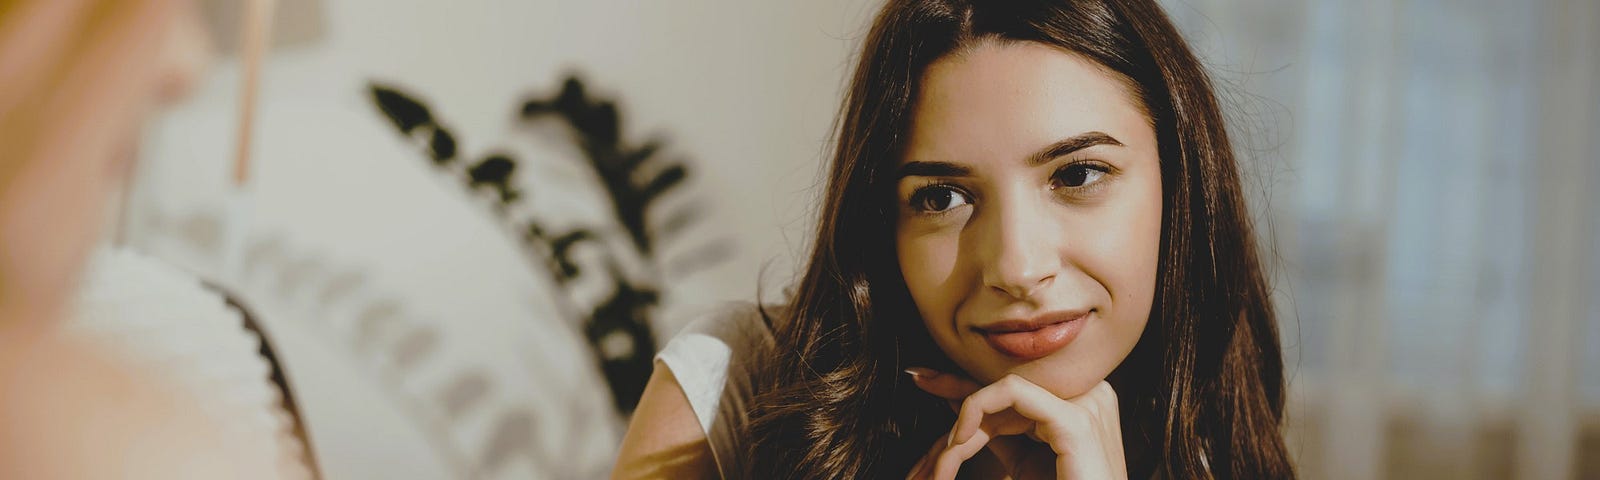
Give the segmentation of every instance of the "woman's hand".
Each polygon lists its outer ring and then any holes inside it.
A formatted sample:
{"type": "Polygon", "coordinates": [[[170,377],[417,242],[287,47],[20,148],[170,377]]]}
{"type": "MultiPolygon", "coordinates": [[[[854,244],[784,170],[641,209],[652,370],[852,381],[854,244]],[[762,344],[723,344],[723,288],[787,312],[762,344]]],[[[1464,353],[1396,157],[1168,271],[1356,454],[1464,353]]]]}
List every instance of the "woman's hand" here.
{"type": "Polygon", "coordinates": [[[908,370],[918,387],[949,402],[959,415],[945,443],[937,442],[927,456],[913,468],[909,478],[954,479],[960,465],[987,447],[1015,479],[1125,479],[1127,475],[1123,451],[1117,398],[1111,387],[1103,381],[1079,397],[1063,399],[1017,375],[1009,375],[985,387],[961,375],[916,368],[908,370]]]}

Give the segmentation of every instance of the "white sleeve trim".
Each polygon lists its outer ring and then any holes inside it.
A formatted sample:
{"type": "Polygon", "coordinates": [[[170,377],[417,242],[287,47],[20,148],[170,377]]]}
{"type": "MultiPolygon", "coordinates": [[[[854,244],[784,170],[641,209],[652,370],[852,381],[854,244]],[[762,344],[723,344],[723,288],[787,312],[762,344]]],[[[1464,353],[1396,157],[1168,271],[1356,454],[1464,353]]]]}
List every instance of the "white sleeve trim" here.
{"type": "Polygon", "coordinates": [[[673,373],[695,413],[704,433],[710,437],[713,423],[717,417],[722,396],[725,389],[731,349],[722,339],[701,332],[684,332],[672,340],[657,356],[673,373]]]}

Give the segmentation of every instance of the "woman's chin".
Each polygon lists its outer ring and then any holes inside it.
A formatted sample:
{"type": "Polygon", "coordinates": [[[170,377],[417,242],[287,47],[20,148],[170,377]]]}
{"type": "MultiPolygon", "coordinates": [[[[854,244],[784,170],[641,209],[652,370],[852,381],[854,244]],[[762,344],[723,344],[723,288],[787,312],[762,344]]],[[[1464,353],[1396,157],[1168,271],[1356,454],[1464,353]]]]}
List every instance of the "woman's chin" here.
{"type": "Polygon", "coordinates": [[[1054,352],[1046,356],[1030,360],[1018,359],[990,349],[971,348],[967,356],[955,358],[956,364],[973,379],[984,385],[991,384],[1010,374],[1015,374],[1061,398],[1073,398],[1086,393],[1108,377],[1118,363],[1100,361],[1088,352],[1069,348],[1054,352]]]}
{"type": "Polygon", "coordinates": [[[1018,365],[997,376],[996,379],[1007,374],[1015,374],[1043,388],[1061,398],[1072,398],[1085,394],[1106,378],[1109,372],[1089,371],[1077,362],[1054,361],[1050,356],[1018,365]]]}

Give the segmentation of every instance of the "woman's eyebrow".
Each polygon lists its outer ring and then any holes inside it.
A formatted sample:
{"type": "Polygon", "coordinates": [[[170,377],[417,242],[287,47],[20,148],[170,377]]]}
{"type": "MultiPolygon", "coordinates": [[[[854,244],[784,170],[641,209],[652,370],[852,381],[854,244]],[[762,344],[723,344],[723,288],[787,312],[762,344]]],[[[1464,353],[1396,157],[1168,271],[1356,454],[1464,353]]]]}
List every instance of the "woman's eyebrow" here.
{"type": "Polygon", "coordinates": [[[912,161],[899,166],[896,178],[901,179],[912,176],[947,177],[965,177],[971,175],[971,169],[954,163],[930,161],[912,161]]]}
{"type": "MultiPolygon", "coordinates": [[[[1027,162],[1029,166],[1039,166],[1052,160],[1092,146],[1103,145],[1123,146],[1124,144],[1108,134],[1097,131],[1090,131],[1057,141],[1029,156],[1027,162]]],[[[902,165],[898,168],[896,179],[914,176],[947,177],[965,177],[971,175],[971,168],[954,163],[935,161],[912,161],[902,165]]]]}
{"type": "Polygon", "coordinates": [[[1123,146],[1124,144],[1108,134],[1098,131],[1090,131],[1060,140],[1040,150],[1029,157],[1027,162],[1029,166],[1039,166],[1052,160],[1092,146],[1105,145],[1123,146]]]}

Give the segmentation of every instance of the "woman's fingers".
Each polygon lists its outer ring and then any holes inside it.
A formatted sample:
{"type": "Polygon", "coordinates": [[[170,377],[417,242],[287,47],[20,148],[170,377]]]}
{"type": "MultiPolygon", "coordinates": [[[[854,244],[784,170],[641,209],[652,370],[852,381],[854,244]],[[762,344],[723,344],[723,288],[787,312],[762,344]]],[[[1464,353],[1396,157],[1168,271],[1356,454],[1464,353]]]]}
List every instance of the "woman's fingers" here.
{"type": "MultiPolygon", "coordinates": [[[[1024,418],[1040,424],[1034,433],[1043,441],[1050,442],[1045,436],[1051,433],[1043,430],[1058,430],[1062,428],[1075,428],[1079,425],[1060,425],[1065,422],[1079,423],[1083,420],[1079,406],[1064,400],[1019,376],[1012,374],[968,396],[962,405],[952,435],[952,441],[957,444],[965,442],[978,431],[985,417],[990,414],[995,414],[1011,409],[1024,418]]],[[[1027,433],[1027,428],[1015,434],[1027,433]]]]}
{"type": "Polygon", "coordinates": [[[1091,412],[1099,429],[1100,442],[1105,453],[1106,461],[1116,476],[1126,478],[1126,465],[1124,461],[1124,455],[1120,422],[1120,411],[1116,394],[1109,384],[1103,381],[1089,392],[1069,400],[1091,412]]]}
{"type": "MultiPolygon", "coordinates": [[[[962,464],[993,442],[995,447],[1000,447],[1005,437],[1035,432],[1041,428],[1063,423],[1063,417],[1071,416],[1076,406],[1015,375],[1008,376],[967,396],[959,409],[958,417],[951,433],[952,445],[935,460],[933,473],[936,480],[953,479],[962,464]]],[[[998,448],[995,453],[1005,458],[1003,462],[1013,463],[1022,456],[1022,448],[998,448]]]]}
{"type": "Polygon", "coordinates": [[[940,455],[935,468],[936,478],[952,478],[962,464],[984,449],[988,449],[1002,465],[1015,465],[1025,457],[1030,450],[1047,449],[1019,436],[1030,431],[1037,423],[1009,409],[998,413],[985,415],[977,431],[967,441],[952,445],[940,455]]]}
{"type": "Polygon", "coordinates": [[[929,477],[934,459],[936,459],[943,450],[947,443],[948,433],[936,439],[930,449],[917,463],[913,465],[907,477],[907,480],[921,480],[929,477]]]}
{"type": "Polygon", "coordinates": [[[1125,477],[1118,406],[1115,391],[1103,381],[1088,392],[1070,399],[1063,399],[1018,375],[1009,375],[990,385],[983,386],[961,375],[915,368],[906,370],[920,389],[959,405],[957,419],[948,436],[949,446],[931,457],[925,457],[913,471],[913,477],[929,476],[938,480],[953,479],[962,464],[987,447],[1005,464],[1018,464],[1034,450],[1020,435],[1026,435],[1048,446],[1055,454],[1057,473],[1073,478],[1125,477]]]}
{"type": "Polygon", "coordinates": [[[1071,402],[1089,409],[1097,416],[1112,418],[1120,417],[1117,397],[1109,383],[1102,381],[1089,391],[1077,397],[1067,399],[1071,402]]]}
{"type": "Polygon", "coordinates": [[[984,387],[975,381],[960,374],[939,372],[931,369],[920,367],[913,367],[905,370],[912,378],[915,385],[919,388],[929,393],[944,399],[958,402],[984,387]]]}
{"type": "Polygon", "coordinates": [[[962,464],[984,449],[993,438],[988,432],[980,431],[966,442],[952,445],[942,451],[931,465],[932,480],[954,480],[962,464]]]}

